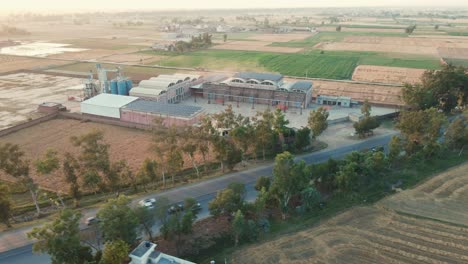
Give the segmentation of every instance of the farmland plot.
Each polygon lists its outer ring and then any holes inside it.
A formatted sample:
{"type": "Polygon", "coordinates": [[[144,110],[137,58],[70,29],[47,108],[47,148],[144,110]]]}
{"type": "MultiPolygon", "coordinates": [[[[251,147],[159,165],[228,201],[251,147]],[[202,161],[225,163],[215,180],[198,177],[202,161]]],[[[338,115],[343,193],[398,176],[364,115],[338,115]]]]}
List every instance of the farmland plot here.
{"type": "Polygon", "coordinates": [[[452,226],[447,224],[405,216],[389,211],[380,210],[374,207],[355,208],[333,218],[317,227],[296,233],[285,235],[277,239],[243,249],[234,253],[232,263],[363,263],[468,263],[468,228],[452,226]]]}
{"type": "Polygon", "coordinates": [[[387,208],[406,213],[461,225],[468,226],[468,162],[462,165],[438,175],[412,190],[405,191],[381,201],[380,204],[387,208]]]}
{"type": "Polygon", "coordinates": [[[366,82],[371,82],[386,83],[397,84],[410,83],[412,84],[420,82],[420,79],[425,70],[421,69],[416,69],[396,67],[373,66],[369,65],[359,65],[355,70],[351,80],[366,82]]]}

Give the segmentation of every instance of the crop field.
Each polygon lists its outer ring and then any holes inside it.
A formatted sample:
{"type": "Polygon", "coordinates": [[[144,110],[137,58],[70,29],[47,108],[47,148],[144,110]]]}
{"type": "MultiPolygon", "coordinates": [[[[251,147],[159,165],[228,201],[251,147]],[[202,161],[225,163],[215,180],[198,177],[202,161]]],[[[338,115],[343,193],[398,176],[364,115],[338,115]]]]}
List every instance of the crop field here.
{"type": "Polygon", "coordinates": [[[354,208],[339,215],[316,227],[292,234],[288,234],[267,242],[241,249],[234,253],[232,263],[364,263],[468,263],[468,228],[450,225],[444,223],[401,215],[390,211],[381,210],[374,207],[366,208],[354,208]]]}
{"type": "Polygon", "coordinates": [[[351,80],[366,82],[370,82],[387,83],[395,84],[412,83],[412,84],[420,82],[420,79],[425,70],[420,69],[416,69],[395,67],[373,66],[367,65],[359,65],[355,70],[351,80]]]}
{"type": "Polygon", "coordinates": [[[397,211],[450,223],[461,225],[468,227],[468,163],[464,164],[440,174],[411,190],[405,191],[390,197],[380,202],[381,206],[397,211]]]}
{"type": "Polygon", "coordinates": [[[222,50],[234,50],[257,51],[270,52],[289,53],[296,53],[302,50],[301,48],[288,47],[268,46],[272,43],[268,41],[228,41],[228,42],[213,46],[211,49],[222,50]]]}
{"type": "Polygon", "coordinates": [[[456,66],[461,66],[468,67],[468,59],[463,59],[465,60],[459,59],[445,59],[446,62],[456,66]]]}
{"type": "Polygon", "coordinates": [[[438,51],[439,51],[439,55],[443,58],[460,59],[464,59],[468,60],[468,48],[439,48],[438,51]]]}
{"type": "Polygon", "coordinates": [[[326,50],[337,50],[360,51],[389,52],[414,54],[423,55],[430,55],[435,57],[439,57],[438,48],[468,48],[468,39],[442,39],[436,38],[436,39],[425,37],[412,37],[408,38],[394,37],[364,36],[347,36],[341,42],[327,43],[322,43],[318,48],[326,50]]]}

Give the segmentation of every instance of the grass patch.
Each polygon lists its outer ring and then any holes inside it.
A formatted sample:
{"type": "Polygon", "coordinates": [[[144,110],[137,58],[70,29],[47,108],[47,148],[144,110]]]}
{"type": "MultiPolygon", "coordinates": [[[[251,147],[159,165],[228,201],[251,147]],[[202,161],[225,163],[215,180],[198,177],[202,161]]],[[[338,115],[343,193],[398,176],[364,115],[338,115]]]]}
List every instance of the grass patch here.
{"type": "Polygon", "coordinates": [[[447,31],[447,34],[453,36],[468,36],[468,32],[457,32],[447,31]]]}

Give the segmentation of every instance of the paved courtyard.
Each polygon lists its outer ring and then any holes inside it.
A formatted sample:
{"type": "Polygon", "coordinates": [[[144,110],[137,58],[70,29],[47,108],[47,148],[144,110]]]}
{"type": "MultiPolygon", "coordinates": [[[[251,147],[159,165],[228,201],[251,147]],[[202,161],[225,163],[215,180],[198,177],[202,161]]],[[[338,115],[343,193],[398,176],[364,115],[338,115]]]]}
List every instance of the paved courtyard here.
{"type": "MultiPolygon", "coordinates": [[[[234,111],[245,116],[255,116],[256,112],[265,110],[270,106],[261,104],[257,104],[253,105],[249,103],[226,102],[224,105],[215,103],[212,100],[209,105],[207,99],[197,98],[195,103],[195,98],[192,97],[178,104],[199,106],[203,108],[205,113],[210,114],[218,113],[226,108],[228,104],[232,104],[234,111]]],[[[321,105],[312,104],[308,109],[302,109],[302,114],[300,109],[291,108],[285,111],[286,117],[290,122],[291,127],[299,128],[307,125],[308,116],[310,111],[321,106],[321,105]]],[[[330,114],[328,120],[334,120],[346,117],[351,113],[360,113],[360,107],[347,108],[335,106],[327,106],[330,114]]],[[[392,108],[376,107],[373,105],[371,115],[383,115],[397,111],[397,108],[392,108]]],[[[270,105],[271,109],[274,108],[270,105]]]]}

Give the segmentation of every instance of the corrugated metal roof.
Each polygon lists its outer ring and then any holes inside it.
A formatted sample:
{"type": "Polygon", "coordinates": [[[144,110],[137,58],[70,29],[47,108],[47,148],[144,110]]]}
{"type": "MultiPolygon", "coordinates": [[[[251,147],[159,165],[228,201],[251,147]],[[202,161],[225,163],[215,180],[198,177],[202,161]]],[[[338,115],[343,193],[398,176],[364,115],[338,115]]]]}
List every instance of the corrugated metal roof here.
{"type": "Polygon", "coordinates": [[[135,87],[130,90],[130,95],[140,97],[156,97],[160,95],[168,89],[145,88],[147,87],[135,87]]]}
{"type": "Polygon", "coordinates": [[[88,105],[93,105],[102,106],[106,107],[119,108],[128,104],[138,99],[138,97],[128,96],[119,95],[102,93],[82,102],[81,104],[88,105]]]}
{"type": "Polygon", "coordinates": [[[261,81],[268,80],[276,82],[280,81],[284,77],[280,74],[270,73],[265,73],[247,72],[240,72],[236,74],[233,76],[237,78],[248,79],[255,79],[261,81]]]}
{"type": "Polygon", "coordinates": [[[310,90],[312,87],[312,82],[308,81],[298,81],[294,83],[290,86],[290,89],[306,91],[310,90]]]}
{"type": "Polygon", "coordinates": [[[124,110],[128,109],[129,110],[141,112],[146,112],[156,114],[175,116],[186,117],[190,117],[197,114],[197,113],[201,112],[202,108],[197,106],[184,105],[176,104],[169,104],[155,101],[145,100],[140,99],[133,102],[125,106],[123,109],[124,110]]]}

